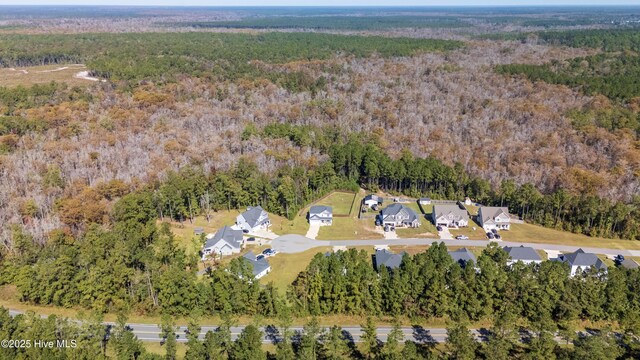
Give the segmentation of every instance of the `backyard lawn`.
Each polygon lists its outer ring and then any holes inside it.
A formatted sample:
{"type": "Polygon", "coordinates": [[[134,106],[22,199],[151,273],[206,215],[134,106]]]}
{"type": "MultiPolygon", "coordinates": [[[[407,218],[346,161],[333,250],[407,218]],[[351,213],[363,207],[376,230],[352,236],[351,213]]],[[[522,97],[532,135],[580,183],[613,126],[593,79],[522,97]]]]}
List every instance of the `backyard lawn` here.
{"type": "Polygon", "coordinates": [[[354,201],[355,193],[338,192],[334,192],[329,195],[313,204],[314,205],[319,205],[332,206],[334,218],[337,215],[350,215],[351,210],[351,206],[354,201]]]}
{"type": "Polygon", "coordinates": [[[273,281],[274,286],[284,295],[288,286],[293,282],[300,272],[306,269],[306,268],[316,253],[323,253],[331,250],[332,248],[328,246],[326,247],[315,248],[301,253],[289,254],[280,253],[275,256],[268,258],[269,263],[271,266],[271,272],[259,280],[262,285],[265,285],[273,281]]]}

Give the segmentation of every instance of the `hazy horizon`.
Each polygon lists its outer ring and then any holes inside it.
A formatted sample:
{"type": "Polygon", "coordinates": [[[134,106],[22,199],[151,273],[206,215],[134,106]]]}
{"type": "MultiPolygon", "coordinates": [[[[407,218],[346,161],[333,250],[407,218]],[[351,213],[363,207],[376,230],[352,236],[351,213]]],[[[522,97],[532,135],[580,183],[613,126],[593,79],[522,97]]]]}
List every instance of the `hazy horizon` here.
{"type": "Polygon", "coordinates": [[[346,3],[340,0],[327,0],[323,1],[311,0],[304,0],[300,1],[286,0],[271,1],[265,5],[265,1],[253,0],[235,0],[231,6],[230,1],[190,0],[183,2],[178,2],[171,0],[135,0],[131,1],[123,0],[70,0],[66,1],[52,0],[28,0],[17,3],[13,1],[0,0],[0,6],[103,6],[134,7],[138,6],[157,7],[324,7],[387,7],[391,8],[408,7],[441,7],[445,8],[456,7],[579,7],[591,7],[640,6],[640,0],[619,0],[614,2],[598,0],[589,0],[541,1],[518,1],[500,0],[491,2],[470,0],[432,1],[418,1],[408,0],[398,3],[394,3],[387,0],[354,0],[346,3]]]}

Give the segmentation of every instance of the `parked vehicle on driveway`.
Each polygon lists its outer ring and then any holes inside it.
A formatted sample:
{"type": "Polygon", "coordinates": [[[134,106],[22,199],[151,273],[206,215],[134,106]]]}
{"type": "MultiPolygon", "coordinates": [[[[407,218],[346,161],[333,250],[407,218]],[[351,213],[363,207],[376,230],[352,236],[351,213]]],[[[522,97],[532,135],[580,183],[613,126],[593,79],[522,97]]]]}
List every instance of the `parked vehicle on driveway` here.
{"type": "Polygon", "coordinates": [[[439,231],[443,231],[443,227],[442,226],[438,226],[435,228],[439,231]]]}
{"type": "Polygon", "coordinates": [[[491,232],[494,234],[498,234],[498,230],[496,229],[491,229],[491,232]]]}
{"type": "Polygon", "coordinates": [[[488,232],[487,235],[489,239],[494,239],[495,237],[495,236],[492,232],[488,232]]]}
{"type": "Polygon", "coordinates": [[[256,241],[255,237],[250,237],[245,241],[250,242],[254,242],[256,241]]]}
{"type": "Polygon", "coordinates": [[[266,255],[259,254],[261,255],[258,255],[256,256],[256,260],[260,260],[266,257],[264,256],[266,255]]]}
{"type": "Polygon", "coordinates": [[[268,257],[271,256],[275,255],[277,252],[274,250],[270,248],[265,250],[262,253],[263,255],[268,257]]]}
{"type": "Polygon", "coordinates": [[[501,236],[499,234],[495,234],[494,238],[495,236],[495,239],[501,239],[501,236]]]}

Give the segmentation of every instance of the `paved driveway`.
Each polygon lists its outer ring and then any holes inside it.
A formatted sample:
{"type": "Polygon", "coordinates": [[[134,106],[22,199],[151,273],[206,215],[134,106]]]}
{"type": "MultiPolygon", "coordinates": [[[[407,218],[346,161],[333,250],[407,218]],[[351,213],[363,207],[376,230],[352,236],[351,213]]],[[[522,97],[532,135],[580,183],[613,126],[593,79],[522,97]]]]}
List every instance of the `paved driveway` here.
{"type": "Polygon", "coordinates": [[[447,227],[443,227],[443,230],[438,232],[440,239],[454,239],[453,235],[451,233],[447,227]]]}
{"type": "Polygon", "coordinates": [[[320,226],[319,224],[311,224],[310,223],[309,228],[306,234],[306,237],[310,239],[316,239],[317,237],[319,232],[320,226]]]}

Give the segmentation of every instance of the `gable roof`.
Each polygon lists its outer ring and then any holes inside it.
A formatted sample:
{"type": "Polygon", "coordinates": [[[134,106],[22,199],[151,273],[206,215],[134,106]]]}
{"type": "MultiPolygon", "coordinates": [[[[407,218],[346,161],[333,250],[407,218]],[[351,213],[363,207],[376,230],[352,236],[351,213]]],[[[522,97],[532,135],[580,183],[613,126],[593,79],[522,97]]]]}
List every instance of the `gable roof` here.
{"type": "Polygon", "coordinates": [[[251,251],[250,251],[242,257],[250,263],[253,269],[253,275],[256,276],[261,273],[265,270],[271,267],[267,260],[266,257],[261,258],[260,260],[256,260],[256,255],[251,251]]]}
{"type": "Polygon", "coordinates": [[[256,206],[254,207],[250,207],[244,212],[241,215],[245,220],[252,228],[258,225],[260,225],[259,221],[261,216],[264,211],[264,209],[260,206],[256,206]]]}
{"type": "Polygon", "coordinates": [[[479,208],[478,213],[478,218],[484,223],[489,221],[493,221],[493,219],[501,214],[503,214],[510,218],[511,217],[508,212],[508,208],[504,207],[484,207],[484,206],[479,208]]]}
{"type": "Polygon", "coordinates": [[[454,261],[455,262],[463,266],[465,266],[469,261],[473,261],[475,264],[477,261],[475,255],[470,251],[466,248],[461,248],[459,249],[454,251],[450,251],[448,252],[451,257],[454,261]]]}
{"type": "Polygon", "coordinates": [[[577,251],[572,253],[561,255],[562,261],[567,262],[570,266],[574,266],[587,267],[593,266],[597,269],[607,269],[607,266],[595,254],[591,253],[586,253],[583,249],[578,249],[577,251]]]}
{"type": "Polygon", "coordinates": [[[526,247],[522,245],[518,247],[505,247],[503,248],[507,253],[510,256],[511,260],[516,261],[520,260],[525,261],[540,261],[542,260],[539,255],[534,249],[530,247],[526,247]]]}
{"type": "Polygon", "coordinates": [[[206,241],[205,245],[205,249],[209,248],[214,246],[221,241],[225,241],[230,245],[234,247],[239,249],[241,247],[243,238],[241,230],[235,230],[228,226],[224,226],[224,227],[217,231],[214,236],[206,241]]]}
{"type": "Polygon", "coordinates": [[[386,266],[387,268],[394,269],[400,267],[404,253],[396,254],[392,253],[385,249],[383,250],[378,249],[375,253],[375,265],[378,269],[383,266],[386,266]]]}
{"type": "Polygon", "coordinates": [[[414,210],[404,205],[397,203],[395,203],[388,206],[380,212],[383,219],[390,216],[395,218],[399,216],[406,217],[406,221],[411,222],[417,221],[418,217],[414,210]]]}
{"type": "Polygon", "coordinates": [[[378,196],[374,194],[370,194],[364,197],[364,201],[372,200],[374,201],[378,201],[376,202],[381,203],[383,202],[383,198],[378,196]]]}
{"type": "Polygon", "coordinates": [[[442,216],[446,217],[450,214],[452,215],[454,220],[468,220],[469,218],[468,214],[466,209],[462,209],[457,205],[444,204],[442,205],[437,204],[433,206],[433,213],[436,219],[442,216]]]}
{"type": "Polygon", "coordinates": [[[332,207],[328,206],[320,205],[315,205],[310,207],[309,214],[311,216],[321,216],[322,212],[328,211],[332,216],[332,207]]]}

